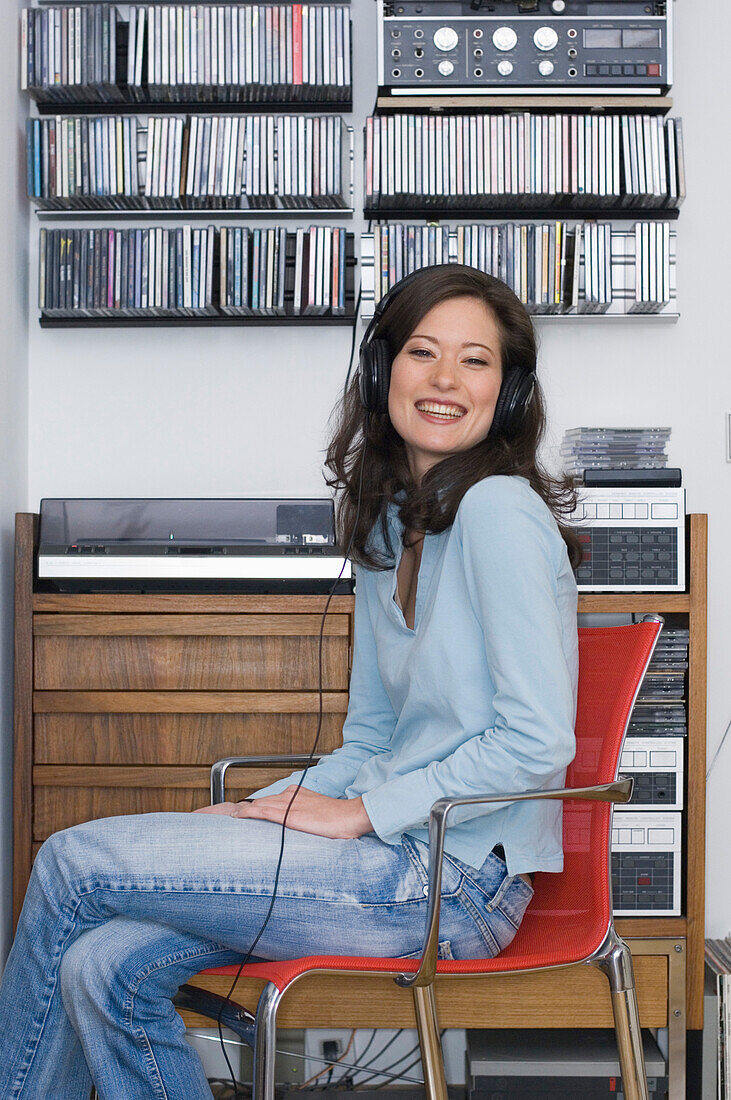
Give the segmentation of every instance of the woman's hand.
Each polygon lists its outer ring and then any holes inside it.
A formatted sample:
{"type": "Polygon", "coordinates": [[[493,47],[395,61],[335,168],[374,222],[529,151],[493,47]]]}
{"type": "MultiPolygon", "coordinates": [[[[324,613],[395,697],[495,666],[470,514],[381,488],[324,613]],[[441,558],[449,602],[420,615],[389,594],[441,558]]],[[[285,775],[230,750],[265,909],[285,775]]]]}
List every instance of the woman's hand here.
{"type": "Polygon", "coordinates": [[[293,796],[297,792],[287,818],[287,828],[333,839],[352,839],[372,831],[372,824],[365,809],[361,798],[345,799],[334,798],[317,793],[303,787],[297,791],[296,785],[291,785],[280,793],[237,803],[226,802],[193,811],[222,814],[238,818],[252,818],[270,821],[281,824],[293,796]]]}

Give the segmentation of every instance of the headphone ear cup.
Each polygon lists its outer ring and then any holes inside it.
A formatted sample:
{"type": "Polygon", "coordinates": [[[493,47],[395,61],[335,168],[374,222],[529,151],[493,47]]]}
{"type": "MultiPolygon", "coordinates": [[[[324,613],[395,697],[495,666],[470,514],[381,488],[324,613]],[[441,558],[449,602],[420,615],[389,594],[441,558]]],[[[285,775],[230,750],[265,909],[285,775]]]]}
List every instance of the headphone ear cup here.
{"type": "Polygon", "coordinates": [[[374,360],[374,392],[376,405],[374,411],[381,413],[388,413],[388,396],[390,383],[391,365],[391,357],[388,343],[384,340],[375,339],[371,344],[371,348],[374,360]]]}
{"type": "Polygon", "coordinates": [[[390,381],[391,358],[387,341],[375,339],[361,347],[359,366],[361,399],[366,410],[371,413],[385,413],[388,408],[388,393],[390,381]]]}
{"type": "Polygon", "coordinates": [[[359,359],[359,385],[361,402],[368,413],[375,411],[376,400],[375,395],[376,388],[375,369],[375,361],[370,344],[362,344],[359,359]]]}
{"type": "Polygon", "coordinates": [[[536,378],[535,371],[520,368],[511,369],[503,380],[497,402],[490,431],[508,438],[512,437],[518,430],[526,413],[533,394],[536,378]]]}

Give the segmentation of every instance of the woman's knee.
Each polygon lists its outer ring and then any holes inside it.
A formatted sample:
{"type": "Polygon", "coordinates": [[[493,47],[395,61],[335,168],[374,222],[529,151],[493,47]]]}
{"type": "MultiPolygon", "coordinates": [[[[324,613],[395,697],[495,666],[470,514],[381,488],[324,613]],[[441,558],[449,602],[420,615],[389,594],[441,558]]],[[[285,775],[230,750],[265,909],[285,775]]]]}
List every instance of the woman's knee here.
{"type": "Polygon", "coordinates": [[[109,1003],[111,998],[116,999],[115,989],[119,970],[119,961],[112,937],[99,935],[100,929],[96,928],[84,933],[67,948],[62,957],[59,973],[60,991],[63,1002],[72,1021],[77,1022],[80,1014],[92,1007],[97,1011],[109,1003]]]}
{"type": "Polygon", "coordinates": [[[100,823],[95,821],[91,821],[56,832],[46,839],[41,846],[34,862],[34,869],[41,878],[69,885],[93,875],[97,866],[101,838],[100,831],[97,827],[100,823]]]}
{"type": "Polygon", "coordinates": [[[131,1000],[146,972],[147,957],[144,948],[144,925],[140,925],[140,942],[132,933],[133,923],[113,919],[86,931],[68,947],[62,958],[60,968],[60,990],[63,1002],[72,1020],[89,1012],[119,1019],[129,1006],[131,1000]]]}

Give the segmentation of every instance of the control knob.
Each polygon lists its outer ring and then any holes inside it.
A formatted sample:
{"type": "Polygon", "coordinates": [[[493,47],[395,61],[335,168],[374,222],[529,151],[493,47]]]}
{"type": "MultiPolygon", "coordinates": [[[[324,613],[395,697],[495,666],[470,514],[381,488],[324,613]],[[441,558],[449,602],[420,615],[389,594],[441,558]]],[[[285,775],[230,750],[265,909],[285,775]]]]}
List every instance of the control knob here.
{"type": "Polygon", "coordinates": [[[542,59],[538,65],[538,69],[541,76],[548,76],[552,74],[554,70],[554,63],[548,59],[542,59]]]}
{"type": "Polygon", "coordinates": [[[497,67],[498,73],[502,76],[507,76],[511,74],[513,70],[513,63],[507,59],[502,59],[498,62],[497,67]]]}
{"type": "Polygon", "coordinates": [[[442,76],[450,76],[454,70],[454,65],[449,59],[442,59],[438,65],[438,70],[442,76]]]}
{"type": "Polygon", "coordinates": [[[458,43],[459,37],[456,31],[452,27],[444,26],[436,30],[433,37],[434,44],[440,51],[450,51],[454,49],[458,43]]]}
{"type": "Polygon", "coordinates": [[[503,51],[507,51],[513,49],[517,42],[517,35],[514,29],[509,26],[498,27],[493,33],[492,42],[496,49],[503,51]]]}
{"type": "Polygon", "coordinates": [[[565,11],[566,5],[565,0],[552,0],[551,5],[552,11],[556,14],[561,14],[565,11]]]}
{"type": "Polygon", "coordinates": [[[548,26],[538,27],[533,36],[534,42],[537,48],[543,51],[549,51],[554,49],[558,42],[558,34],[552,27],[548,26]]]}

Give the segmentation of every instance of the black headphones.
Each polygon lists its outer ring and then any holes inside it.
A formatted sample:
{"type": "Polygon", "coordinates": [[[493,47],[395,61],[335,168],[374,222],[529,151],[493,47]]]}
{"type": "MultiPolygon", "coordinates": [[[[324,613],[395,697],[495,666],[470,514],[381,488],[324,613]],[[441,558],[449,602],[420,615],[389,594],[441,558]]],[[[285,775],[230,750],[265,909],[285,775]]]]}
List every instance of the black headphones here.
{"type": "MultiPolygon", "coordinates": [[[[371,413],[386,413],[388,408],[388,396],[392,360],[388,342],[382,339],[373,339],[373,335],[382,317],[396,296],[422,274],[425,269],[419,269],[408,274],[393,286],[378,303],[362,340],[359,351],[359,384],[361,399],[366,410],[371,413]]],[[[515,366],[507,369],[504,373],[490,432],[510,438],[517,432],[525,415],[534,391],[537,376],[532,368],[515,366]]]]}

